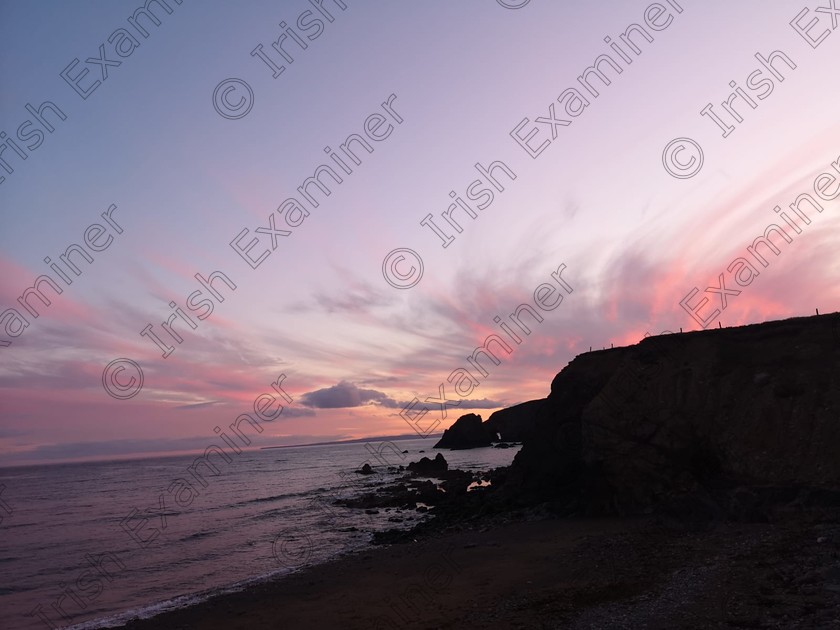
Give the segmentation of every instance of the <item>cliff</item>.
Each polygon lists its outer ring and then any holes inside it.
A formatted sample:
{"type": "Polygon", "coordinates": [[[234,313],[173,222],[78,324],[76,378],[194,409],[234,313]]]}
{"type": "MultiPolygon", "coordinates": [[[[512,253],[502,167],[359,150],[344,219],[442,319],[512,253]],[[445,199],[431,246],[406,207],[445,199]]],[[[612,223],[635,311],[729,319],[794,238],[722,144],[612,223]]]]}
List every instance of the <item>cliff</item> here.
{"type": "Polygon", "coordinates": [[[549,502],[569,512],[602,513],[629,513],[645,511],[662,502],[675,503],[688,496],[697,508],[699,497],[709,510],[745,509],[734,497],[756,494],[744,488],[774,488],[792,500],[803,500],[802,488],[840,491],[840,315],[834,314],[745,326],[647,338],[637,345],[583,354],[571,361],[553,380],[549,397],[536,406],[534,427],[509,470],[501,493],[522,503],[549,502]]]}
{"type": "Polygon", "coordinates": [[[545,398],[523,403],[496,411],[483,423],[480,415],[468,414],[461,416],[443,435],[434,447],[458,450],[490,446],[494,442],[504,441],[509,442],[521,442],[533,431],[539,413],[546,403],[545,398]]]}

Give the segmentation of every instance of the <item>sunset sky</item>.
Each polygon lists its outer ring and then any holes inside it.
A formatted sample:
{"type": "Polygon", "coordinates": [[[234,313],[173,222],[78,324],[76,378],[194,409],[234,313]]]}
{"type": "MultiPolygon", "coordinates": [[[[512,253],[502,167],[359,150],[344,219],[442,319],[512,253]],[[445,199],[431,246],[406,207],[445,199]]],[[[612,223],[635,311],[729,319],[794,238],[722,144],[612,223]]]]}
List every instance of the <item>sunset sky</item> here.
{"type": "MultiPolygon", "coordinates": [[[[132,18],[140,0],[61,2],[0,2],[0,178],[0,465],[189,450],[204,447],[284,375],[283,388],[293,399],[253,444],[284,444],[412,433],[400,412],[413,399],[437,398],[443,382],[447,399],[462,401],[441,419],[440,406],[428,402],[427,426],[440,418],[440,431],[465,412],[482,413],[547,395],[552,377],[581,351],[638,342],[645,334],[701,328],[680,303],[695,288],[709,300],[700,317],[720,308],[719,274],[733,292],[711,325],[731,326],[840,309],[840,209],[839,24],[815,2],[709,1],[498,2],[487,0],[409,2],[310,0],[234,3],[167,0],[171,13],[151,2],[160,23],[132,18]],[[484,360],[488,375],[467,396],[458,396],[447,380],[485,340],[521,303],[536,308],[534,292],[545,283],[554,284],[557,303],[498,366],[484,360]],[[773,223],[791,235],[768,260],[748,286],[739,286],[728,268],[773,223]],[[466,201],[469,185],[494,161],[501,161],[517,178],[496,167],[492,199],[474,218],[458,208],[459,234],[442,216],[456,197],[466,201]],[[141,365],[145,386],[131,399],[116,400],[103,389],[103,369],[119,357],[141,365]],[[675,178],[663,167],[663,149],[675,138],[691,138],[704,149],[703,168],[690,178],[675,178]],[[319,206],[301,203],[294,228],[276,210],[324,163],[339,171],[343,182],[326,179],[330,196],[308,187],[319,206]],[[397,289],[382,276],[385,256],[401,247],[421,255],[424,275],[414,287],[397,289]],[[252,110],[240,118],[223,118],[214,107],[214,89],[230,77],[247,82],[253,94],[252,110]],[[86,230],[97,251],[68,287],[51,268],[71,244],[84,245],[86,230]],[[222,272],[237,288],[216,279],[214,307],[187,308],[188,298],[212,272],[222,272]],[[59,284],[61,296],[42,286],[52,305],[29,299],[37,319],[17,300],[44,273],[59,284]],[[610,54],[622,72],[601,65],[612,84],[591,80],[596,97],[577,80],[603,54],[610,54]],[[353,134],[359,134],[373,152],[356,147],[359,165],[342,153],[349,175],[329,157],[353,134]],[[160,328],[173,311],[171,301],[193,321],[175,321],[180,344],[160,328]],[[809,224],[788,207],[804,192],[822,204],[822,213],[800,203],[809,224]],[[570,98],[556,100],[573,87],[590,102],[572,117],[570,98]],[[245,247],[254,238],[251,258],[269,254],[254,270],[230,243],[245,247]],[[49,100],[66,118],[43,109],[51,133],[30,112],[49,100]],[[709,105],[735,129],[727,135],[701,110],[709,105]],[[148,325],[174,349],[167,358],[143,330],[148,325]],[[422,220],[428,215],[454,239],[446,246],[422,220]],[[291,64],[270,45],[283,34],[282,22],[295,30],[281,44],[291,64]],[[271,250],[269,218],[288,232],[271,250]],[[251,54],[259,44],[281,73],[251,54]],[[798,225],[798,234],[773,211],[777,205],[798,225]],[[551,277],[562,266],[571,294],[551,277]],[[620,37],[635,23],[654,41],[632,31],[628,43],[620,37]],[[740,123],[722,106],[736,89],[744,93],[729,103],[740,123]],[[553,102],[556,125],[544,123],[553,102]]],[[[233,91],[215,103],[233,117],[244,92],[233,91]]],[[[688,147],[674,156],[687,165],[688,147]]]]}

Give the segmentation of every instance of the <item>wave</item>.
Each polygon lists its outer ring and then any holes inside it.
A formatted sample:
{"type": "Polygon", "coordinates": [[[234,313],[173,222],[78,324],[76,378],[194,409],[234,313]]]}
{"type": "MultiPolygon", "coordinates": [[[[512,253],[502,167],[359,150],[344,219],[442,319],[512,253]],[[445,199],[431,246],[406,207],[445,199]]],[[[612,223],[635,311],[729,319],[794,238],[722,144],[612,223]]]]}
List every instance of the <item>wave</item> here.
{"type": "Polygon", "coordinates": [[[214,530],[209,531],[196,532],[180,539],[178,542],[186,542],[186,541],[202,539],[208,537],[218,534],[218,531],[214,530]]]}
{"type": "Polygon", "coordinates": [[[270,502],[290,498],[295,498],[312,494],[312,490],[306,490],[304,491],[287,493],[266,497],[260,497],[240,502],[223,507],[227,508],[234,507],[239,507],[252,504],[270,502]]]}
{"type": "MultiPolygon", "coordinates": [[[[100,630],[123,627],[130,621],[140,619],[148,619],[164,613],[193,606],[218,596],[240,592],[250,587],[275,579],[287,576],[307,568],[303,566],[295,569],[283,568],[222,587],[210,589],[192,594],[179,596],[156,603],[135,608],[120,613],[70,626],[64,630],[100,630]]],[[[361,548],[367,548],[369,540],[361,540],[355,543],[351,541],[343,548],[320,560],[319,564],[353,552],[361,548]]]]}

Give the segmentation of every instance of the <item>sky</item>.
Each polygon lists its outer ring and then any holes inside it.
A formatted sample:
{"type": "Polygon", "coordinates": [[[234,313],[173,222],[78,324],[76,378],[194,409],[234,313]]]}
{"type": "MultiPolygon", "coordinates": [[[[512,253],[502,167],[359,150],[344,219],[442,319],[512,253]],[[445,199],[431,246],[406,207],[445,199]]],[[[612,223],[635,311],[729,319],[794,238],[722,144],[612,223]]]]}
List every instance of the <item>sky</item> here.
{"type": "Polygon", "coordinates": [[[202,449],[242,414],[265,414],[255,446],[443,431],[462,413],[482,413],[547,395],[552,377],[576,356],[592,349],[636,343],[647,335],[838,311],[840,138],[836,61],[840,52],[840,19],[818,2],[683,0],[678,2],[505,0],[208,2],[0,1],[0,365],[0,466],[202,449]],[[497,361],[472,353],[490,338],[497,361]],[[778,254],[765,244],[747,252],[768,228],[778,254]]]}

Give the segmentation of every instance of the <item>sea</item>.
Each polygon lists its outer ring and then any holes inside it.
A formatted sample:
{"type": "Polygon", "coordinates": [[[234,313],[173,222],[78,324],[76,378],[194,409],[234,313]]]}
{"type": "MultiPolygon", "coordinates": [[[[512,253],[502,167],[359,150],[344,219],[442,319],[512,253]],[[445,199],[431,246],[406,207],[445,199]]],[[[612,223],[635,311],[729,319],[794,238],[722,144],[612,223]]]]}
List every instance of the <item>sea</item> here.
{"type": "Polygon", "coordinates": [[[242,451],[227,462],[212,454],[218,474],[201,465],[204,487],[186,473],[196,454],[116,461],[58,464],[0,469],[3,506],[0,525],[0,629],[71,628],[78,630],[119,627],[133,618],[148,618],[165,611],[195,604],[215,595],[240,590],[260,581],[273,579],[369,545],[374,531],[412,526],[429,515],[410,510],[368,511],[335,506],[336,499],[352,497],[394,480],[402,474],[387,469],[442,452],[452,467],[478,471],[509,465],[518,449],[481,448],[463,451],[434,451],[435,438],[361,442],[242,451]],[[358,475],[353,472],[369,461],[378,474],[358,475]],[[176,480],[191,478],[198,493],[184,494],[184,485],[176,480]],[[172,498],[179,492],[180,507],[172,498]]]}

